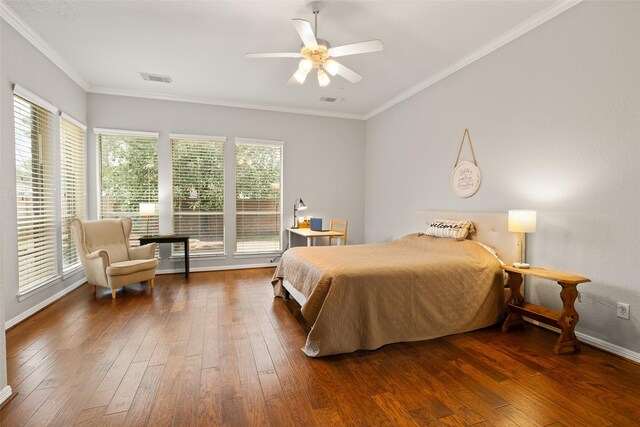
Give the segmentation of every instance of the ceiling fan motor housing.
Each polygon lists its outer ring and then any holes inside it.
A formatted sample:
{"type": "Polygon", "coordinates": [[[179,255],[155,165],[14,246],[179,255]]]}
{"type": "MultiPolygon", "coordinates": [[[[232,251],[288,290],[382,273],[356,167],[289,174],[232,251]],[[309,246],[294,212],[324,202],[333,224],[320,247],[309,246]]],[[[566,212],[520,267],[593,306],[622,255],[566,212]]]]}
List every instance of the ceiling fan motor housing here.
{"type": "Polygon", "coordinates": [[[310,60],[313,64],[313,68],[316,69],[323,65],[325,61],[329,58],[328,49],[330,48],[330,44],[325,40],[321,39],[317,39],[318,45],[316,49],[311,49],[303,45],[301,49],[301,55],[306,59],[310,60]]]}

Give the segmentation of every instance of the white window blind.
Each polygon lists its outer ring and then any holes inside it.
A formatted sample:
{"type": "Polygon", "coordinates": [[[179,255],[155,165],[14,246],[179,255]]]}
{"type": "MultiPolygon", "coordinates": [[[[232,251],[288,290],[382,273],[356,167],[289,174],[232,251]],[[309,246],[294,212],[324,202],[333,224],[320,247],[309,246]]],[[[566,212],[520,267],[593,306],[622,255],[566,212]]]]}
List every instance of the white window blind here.
{"type": "Polygon", "coordinates": [[[85,129],[64,116],[60,120],[60,167],[61,189],[62,247],[63,269],[67,270],[79,265],[79,260],[70,227],[70,221],[74,218],[86,219],[85,163],[85,129]]]}
{"type": "Polygon", "coordinates": [[[282,248],[281,206],[282,190],[282,145],[248,140],[236,140],[236,237],[238,254],[255,254],[279,252],[282,248]]]}
{"type": "Polygon", "coordinates": [[[143,217],[139,215],[140,203],[154,203],[157,207],[158,199],[158,177],[157,136],[149,136],[133,133],[129,135],[122,132],[112,134],[104,133],[97,133],[100,162],[100,218],[119,218],[124,216],[131,217],[133,221],[133,227],[130,239],[132,246],[139,245],[138,238],[144,235],[158,233],[158,219],[157,208],[155,215],[143,217]]]}
{"type": "MultiPolygon", "coordinates": [[[[171,137],[172,152],[173,206],[173,218],[174,234],[190,236],[190,254],[224,254],[224,139],[211,140],[199,139],[191,137],[171,137]]],[[[172,255],[183,255],[183,244],[173,244],[172,249],[172,255]]]]}
{"type": "Polygon", "coordinates": [[[19,292],[39,285],[57,277],[57,268],[55,181],[55,169],[53,165],[53,123],[54,117],[53,112],[14,94],[15,143],[16,169],[17,213],[19,292]]]}

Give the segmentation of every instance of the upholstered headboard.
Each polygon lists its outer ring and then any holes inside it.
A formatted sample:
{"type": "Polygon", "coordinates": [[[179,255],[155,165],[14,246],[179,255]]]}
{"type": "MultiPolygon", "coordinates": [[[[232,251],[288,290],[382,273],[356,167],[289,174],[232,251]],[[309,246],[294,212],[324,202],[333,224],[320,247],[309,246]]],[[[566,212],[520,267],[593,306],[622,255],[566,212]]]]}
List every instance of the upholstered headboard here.
{"type": "Polygon", "coordinates": [[[466,220],[472,221],[477,231],[468,238],[478,241],[494,248],[500,257],[505,263],[510,264],[515,261],[519,261],[520,255],[519,238],[518,233],[514,233],[508,232],[507,222],[508,218],[507,213],[473,212],[424,211],[419,211],[416,215],[415,226],[417,231],[426,231],[430,222],[435,219],[466,220]]]}

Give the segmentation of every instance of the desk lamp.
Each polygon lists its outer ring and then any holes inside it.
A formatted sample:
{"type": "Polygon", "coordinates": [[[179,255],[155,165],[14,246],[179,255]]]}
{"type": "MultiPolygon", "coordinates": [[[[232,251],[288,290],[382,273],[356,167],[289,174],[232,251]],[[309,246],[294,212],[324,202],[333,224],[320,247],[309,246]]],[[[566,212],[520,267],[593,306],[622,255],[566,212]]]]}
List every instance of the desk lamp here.
{"type": "Polygon", "coordinates": [[[141,217],[145,217],[147,218],[146,225],[146,233],[145,237],[146,237],[150,236],[149,231],[149,217],[155,215],[155,211],[156,207],[155,203],[140,203],[139,206],[139,214],[141,217]]]}
{"type": "Polygon", "coordinates": [[[299,228],[299,227],[297,219],[297,212],[300,210],[305,210],[308,208],[300,197],[294,204],[294,223],[292,228],[296,229],[299,228]]]}
{"type": "Polygon", "coordinates": [[[531,233],[536,231],[536,211],[530,210],[508,210],[508,232],[518,232],[520,235],[521,262],[517,262],[513,263],[513,266],[519,268],[528,268],[531,266],[525,262],[525,233],[531,233]]]}

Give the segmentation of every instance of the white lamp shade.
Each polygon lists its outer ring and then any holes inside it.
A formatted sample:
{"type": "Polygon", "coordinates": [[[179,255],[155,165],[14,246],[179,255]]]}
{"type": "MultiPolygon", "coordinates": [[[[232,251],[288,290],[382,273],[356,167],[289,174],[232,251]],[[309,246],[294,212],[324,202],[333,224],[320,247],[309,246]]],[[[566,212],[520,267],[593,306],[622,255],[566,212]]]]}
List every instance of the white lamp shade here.
{"type": "Polygon", "coordinates": [[[530,233],[536,231],[536,216],[537,218],[536,211],[532,210],[508,210],[508,232],[515,232],[530,233]]]}
{"type": "Polygon", "coordinates": [[[302,59],[299,64],[299,69],[303,71],[305,74],[309,72],[310,72],[313,67],[313,61],[307,58],[303,59],[302,59]]]}
{"type": "Polygon", "coordinates": [[[324,70],[320,69],[317,74],[318,78],[318,82],[320,87],[325,87],[330,84],[330,79],[324,70]]]}
{"type": "Polygon", "coordinates": [[[327,60],[326,60],[323,67],[326,72],[333,76],[334,76],[338,73],[340,66],[335,60],[329,59],[327,60]]]}
{"type": "Polygon", "coordinates": [[[155,203],[140,203],[139,206],[139,215],[142,216],[151,216],[155,215],[156,211],[156,207],[155,203]]]}
{"type": "Polygon", "coordinates": [[[295,80],[300,84],[303,84],[307,76],[307,72],[299,68],[295,73],[294,76],[295,80]]]}

